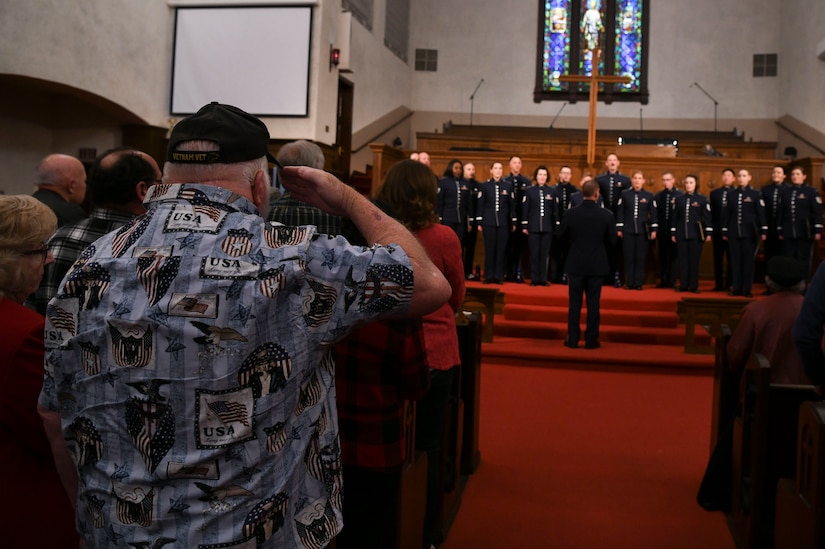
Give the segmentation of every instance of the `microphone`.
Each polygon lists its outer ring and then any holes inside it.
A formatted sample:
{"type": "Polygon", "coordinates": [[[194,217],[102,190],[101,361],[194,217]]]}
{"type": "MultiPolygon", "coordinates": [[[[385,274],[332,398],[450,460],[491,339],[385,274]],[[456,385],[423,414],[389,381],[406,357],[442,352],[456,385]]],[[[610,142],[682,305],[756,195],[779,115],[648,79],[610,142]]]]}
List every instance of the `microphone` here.
{"type": "Polygon", "coordinates": [[[556,121],[564,108],[568,103],[568,101],[565,101],[562,105],[558,112],[557,112],[548,129],[548,130],[552,130],[556,121]]]}

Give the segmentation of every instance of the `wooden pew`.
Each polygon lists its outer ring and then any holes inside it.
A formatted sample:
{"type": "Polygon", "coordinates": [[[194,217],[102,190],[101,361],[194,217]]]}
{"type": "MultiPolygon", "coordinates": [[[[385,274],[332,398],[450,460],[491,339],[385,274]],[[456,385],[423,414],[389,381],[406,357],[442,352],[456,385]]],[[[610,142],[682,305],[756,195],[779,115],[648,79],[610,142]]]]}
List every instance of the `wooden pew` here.
{"type": "Polygon", "coordinates": [[[797,449],[797,465],[795,478],[781,478],[777,488],[775,530],[775,549],[812,549],[825,547],[825,403],[806,402],[800,407],[797,449]]]}
{"type": "Polygon", "coordinates": [[[718,441],[720,436],[733,417],[739,401],[739,383],[738,376],[730,372],[727,357],[727,346],[732,334],[730,327],[726,324],[721,324],[716,334],[715,341],[715,354],[711,433],[710,448],[712,452],[718,441]]]}
{"type": "Polygon", "coordinates": [[[463,439],[461,457],[461,475],[467,475],[474,473],[480,463],[479,434],[480,387],[482,340],[482,315],[476,311],[460,311],[456,316],[461,361],[461,398],[464,403],[463,439]]]}
{"type": "Polygon", "coordinates": [[[398,529],[398,537],[396,545],[397,549],[421,549],[423,542],[423,526],[426,503],[427,469],[428,465],[426,453],[417,451],[415,445],[415,401],[405,401],[403,413],[406,450],[405,462],[403,468],[400,487],[397,519],[398,529]]]}
{"type": "Polygon", "coordinates": [[[751,357],[744,371],[744,390],[741,413],[734,421],[733,433],[731,510],[728,516],[728,525],[739,549],[769,548],[773,546],[773,525],[777,482],[781,476],[794,476],[796,468],[796,436],[800,404],[816,398],[812,386],[770,384],[770,366],[764,356],[756,354],[751,357]]]}
{"type": "Polygon", "coordinates": [[[695,297],[684,297],[678,302],[677,309],[680,323],[685,323],[685,352],[692,354],[714,354],[715,346],[711,344],[707,345],[696,344],[696,326],[703,326],[711,334],[716,334],[722,324],[726,324],[732,331],[736,328],[741,317],[742,309],[753,300],[744,298],[717,298],[695,297]]]}
{"type": "Polygon", "coordinates": [[[494,335],[494,320],[496,305],[496,301],[501,291],[496,288],[475,286],[468,285],[466,288],[465,299],[462,308],[465,309],[482,311],[484,315],[483,342],[492,342],[494,335]]]}

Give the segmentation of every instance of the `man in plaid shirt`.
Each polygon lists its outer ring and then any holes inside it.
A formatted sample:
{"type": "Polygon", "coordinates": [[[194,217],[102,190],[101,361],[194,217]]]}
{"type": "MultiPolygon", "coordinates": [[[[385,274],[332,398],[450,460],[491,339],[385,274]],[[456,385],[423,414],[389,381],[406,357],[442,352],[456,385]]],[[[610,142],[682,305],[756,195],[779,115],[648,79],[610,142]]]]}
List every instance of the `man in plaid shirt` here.
{"type": "Polygon", "coordinates": [[[130,148],[117,148],[106,151],[97,157],[88,182],[88,188],[94,208],[88,218],[59,228],[49,242],[49,249],[55,261],[46,267],[41,285],[35,295],[34,304],[37,311],[45,316],[47,304],[57,292],[58,286],[75,261],[88,246],[102,236],[127,224],[146,211],[142,202],[149,187],[161,179],[161,172],[155,160],[147,154],[130,148]]]}

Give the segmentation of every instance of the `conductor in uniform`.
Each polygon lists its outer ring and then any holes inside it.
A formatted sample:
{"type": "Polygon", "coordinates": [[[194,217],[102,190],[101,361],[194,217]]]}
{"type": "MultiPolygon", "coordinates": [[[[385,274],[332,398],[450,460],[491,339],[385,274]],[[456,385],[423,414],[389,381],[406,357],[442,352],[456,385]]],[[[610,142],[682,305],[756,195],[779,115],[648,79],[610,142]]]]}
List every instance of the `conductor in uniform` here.
{"type": "Polygon", "coordinates": [[[585,348],[592,349],[600,347],[599,338],[600,314],[600,296],[604,278],[609,272],[608,250],[616,245],[617,238],[614,217],[607,209],[598,206],[599,186],[595,180],[588,180],[582,186],[583,202],[580,206],[570,209],[559,227],[559,237],[571,240],[570,252],[565,264],[565,271],[568,276],[568,294],[569,298],[568,321],[568,335],[563,345],[572,348],[577,348],[581,333],[580,320],[583,293],[586,297],[587,315],[585,334],[585,348]]]}
{"type": "Polygon", "coordinates": [[[516,203],[514,202],[512,185],[502,178],[503,168],[501,162],[494,162],[491,167],[491,178],[480,185],[477,197],[477,220],[478,232],[483,234],[485,255],[484,284],[502,284],[504,279],[505,253],[510,232],[516,232],[516,203]]]}
{"type": "Polygon", "coordinates": [[[782,243],[782,255],[793,258],[805,266],[810,271],[813,243],[820,240],[823,228],[823,210],[820,195],[815,189],[805,183],[806,175],[801,167],[794,167],[791,172],[791,185],[783,189],[780,201],[781,205],[778,216],[778,225],[779,237],[782,243]]]}
{"type": "Polygon", "coordinates": [[[625,289],[642,290],[645,273],[645,266],[648,249],[648,238],[655,240],[658,227],[658,216],[656,204],[652,193],[643,189],[644,181],[644,174],[640,171],[634,171],[631,178],[631,188],[623,191],[617,207],[616,224],[617,233],[622,242],[625,276],[625,289]]]}
{"type": "Polygon", "coordinates": [[[755,258],[760,239],[765,241],[767,232],[764,203],[759,192],[750,186],[751,176],[748,170],[740,169],[737,173],[738,188],[728,195],[727,207],[723,212],[723,237],[728,243],[733,281],[733,290],[727,295],[751,297],[755,258]]]}

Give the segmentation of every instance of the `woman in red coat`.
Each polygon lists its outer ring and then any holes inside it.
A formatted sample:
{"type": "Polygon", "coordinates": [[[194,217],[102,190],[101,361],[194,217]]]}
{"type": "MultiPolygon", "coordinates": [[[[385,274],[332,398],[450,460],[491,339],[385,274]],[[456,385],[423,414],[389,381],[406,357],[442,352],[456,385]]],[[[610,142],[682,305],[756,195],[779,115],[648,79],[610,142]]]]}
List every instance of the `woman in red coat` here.
{"type": "Polygon", "coordinates": [[[424,338],[430,369],[430,389],[416,405],[416,449],[426,452],[428,459],[427,504],[424,525],[424,547],[429,547],[433,541],[435,518],[439,488],[442,484],[440,477],[441,441],[448,401],[453,383],[458,383],[458,366],[460,362],[455,316],[464,299],[465,288],[461,244],[454,231],[438,222],[436,214],[436,197],[437,181],[432,171],[420,163],[405,160],[394,164],[387,174],[377,201],[397,214],[399,220],[414,234],[426,251],[430,259],[441,271],[451,286],[452,292],[448,301],[435,311],[423,317],[424,338]]]}
{"type": "Polygon", "coordinates": [[[37,403],[44,377],[44,317],[22,305],[24,300],[38,288],[45,265],[54,261],[45,242],[56,229],[57,218],[48,207],[30,195],[0,196],[0,349],[0,483],[4,494],[0,501],[0,538],[4,547],[77,548],[78,539],[75,529],[73,507],[61,483],[37,408],[37,403]]]}

